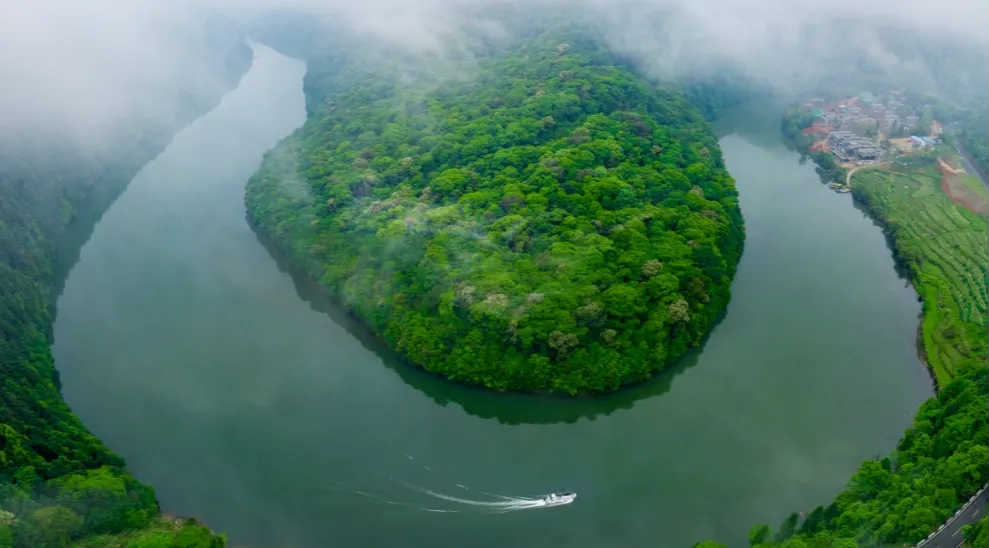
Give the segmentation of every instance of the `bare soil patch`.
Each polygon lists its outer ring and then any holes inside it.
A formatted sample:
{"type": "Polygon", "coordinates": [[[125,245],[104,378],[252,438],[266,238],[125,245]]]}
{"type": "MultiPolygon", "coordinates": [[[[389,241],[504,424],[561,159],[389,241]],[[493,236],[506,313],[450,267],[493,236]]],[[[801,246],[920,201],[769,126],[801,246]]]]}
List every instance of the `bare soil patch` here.
{"type": "Polygon", "coordinates": [[[966,185],[960,174],[957,173],[948,166],[942,163],[942,177],[941,190],[956,204],[966,208],[976,213],[989,217],[989,200],[982,196],[977,195],[966,185]]]}

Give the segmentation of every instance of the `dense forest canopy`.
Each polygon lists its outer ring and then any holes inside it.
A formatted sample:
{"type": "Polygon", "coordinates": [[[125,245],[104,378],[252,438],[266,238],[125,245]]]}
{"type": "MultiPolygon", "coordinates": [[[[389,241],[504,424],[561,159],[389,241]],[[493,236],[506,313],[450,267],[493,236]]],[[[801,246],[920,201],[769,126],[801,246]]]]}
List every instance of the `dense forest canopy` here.
{"type": "Polygon", "coordinates": [[[618,64],[591,32],[571,27],[554,29],[501,55],[481,58],[475,68],[454,78],[402,78],[409,74],[336,57],[330,69],[312,66],[306,89],[323,88],[323,100],[304,127],[267,155],[260,171],[249,181],[246,199],[251,220],[292,252],[295,259],[410,362],[453,379],[496,389],[595,392],[617,389],[623,383],[648,377],[701,340],[728,302],[730,281],[741,252],[743,233],[734,184],[724,167],[717,141],[699,113],[678,93],[655,88],[618,64]]]}
{"type": "MultiPolygon", "coordinates": [[[[283,51],[311,60],[305,84],[310,122],[270,154],[248,188],[249,217],[391,345],[412,362],[455,379],[495,388],[598,392],[650,375],[700,340],[728,301],[730,281],[742,249],[743,228],[734,186],[704,118],[754,93],[731,72],[677,80],[675,91],[648,83],[630,60],[609,51],[587,29],[544,29],[554,17],[515,7],[499,14],[510,33],[498,40],[479,36],[439,71],[426,60],[398,52],[374,53],[344,46],[351,36],[327,37],[315,26],[306,35],[268,26],[268,39],[281,41],[283,51]],[[506,52],[505,41],[528,40],[506,52]]],[[[175,126],[141,129],[98,153],[23,141],[0,159],[0,492],[0,548],[34,546],[222,547],[223,541],[195,522],[160,518],[152,489],[128,474],[121,459],[90,434],[62,401],[49,347],[54,300],[63,277],[95,222],[144,161],[164,145],[173,131],[218,98],[182,94],[175,98],[175,126]]],[[[814,510],[803,521],[794,513],[775,534],[765,525],[752,529],[752,545],[782,545],[790,548],[903,544],[923,538],[986,479],[986,368],[964,365],[938,395],[923,406],[893,455],[865,463],[834,503],[814,510]]],[[[967,94],[973,81],[984,89],[982,57],[952,57],[911,36],[893,32],[898,51],[919,58],[941,90],[959,104],[985,105],[967,94]]],[[[836,58],[841,74],[813,66],[814,73],[833,76],[820,87],[857,91],[892,77],[867,61],[836,58]]],[[[986,110],[977,117],[959,114],[959,140],[986,167],[986,110]]],[[[235,81],[251,57],[238,37],[236,47],[208,61],[235,81]]],[[[986,521],[964,533],[971,544],[985,546],[986,521]]],[[[224,50],[227,39],[213,34],[210,51],[224,50]]],[[[896,86],[921,80],[913,73],[896,86]]]]}

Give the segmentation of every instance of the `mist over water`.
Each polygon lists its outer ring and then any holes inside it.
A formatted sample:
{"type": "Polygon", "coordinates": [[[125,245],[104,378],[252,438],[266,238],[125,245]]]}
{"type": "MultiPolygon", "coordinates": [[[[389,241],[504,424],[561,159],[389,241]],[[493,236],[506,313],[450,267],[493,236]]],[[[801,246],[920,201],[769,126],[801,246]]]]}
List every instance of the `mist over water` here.
{"type": "Polygon", "coordinates": [[[93,432],[126,458],[136,477],[153,485],[166,513],[197,516],[241,546],[495,546],[545,544],[579,547],[685,545],[707,538],[741,544],[751,523],[776,523],[795,509],[808,510],[833,498],[863,459],[889,451],[931,388],[913,348],[920,303],[898,275],[880,230],[841,197],[819,184],[813,168],[779,142],[778,105],[726,114],[722,146],[739,188],[749,234],[727,315],[704,346],[667,375],[609,396],[576,400],[500,394],[464,387],[406,367],[319,297],[267,250],[243,218],[243,185],[266,149],[303,122],[302,64],[259,46],[252,70],[220,105],[177,136],[167,150],[145,168],[97,226],[60,298],[53,350],[68,403],[93,432]],[[501,513],[417,491],[394,480],[464,501],[494,503],[563,491],[579,493],[573,505],[501,513]]]}
{"type": "MultiPolygon", "coordinates": [[[[303,63],[256,43],[254,65],[237,90],[180,134],[163,154],[146,166],[97,227],[59,301],[53,349],[68,403],[90,429],[126,458],[136,477],[155,486],[165,512],[200,517],[238,545],[504,546],[537,543],[579,547],[685,545],[707,538],[744,544],[746,528],[830,501],[862,459],[889,452],[930,388],[914,349],[919,308],[915,294],[896,274],[881,232],[841,197],[819,186],[815,172],[779,143],[779,105],[729,112],[721,122],[726,160],[739,188],[749,236],[727,315],[704,346],[665,376],[613,395],[576,401],[496,394],[465,388],[405,367],[271,255],[244,220],[243,187],[265,151],[304,122],[303,63]],[[576,503],[544,512],[469,512],[467,507],[534,509],[529,500],[563,488],[581,493],[576,503]],[[388,475],[422,488],[408,504],[379,503],[410,495],[388,475]]],[[[188,105],[225,87],[220,63],[205,56],[219,39],[246,31],[303,59],[320,55],[337,34],[387,58],[389,52],[452,57],[469,50],[479,38],[504,42],[537,22],[567,16],[596,24],[613,48],[658,78],[702,78],[721,71],[758,82],[781,94],[862,81],[863,75],[891,75],[924,88],[985,94],[987,31],[983,0],[910,1],[572,0],[366,0],[176,0],[41,0],[0,7],[0,160],[30,156],[39,167],[73,154],[110,157],[149,128],[164,132],[188,105]]]]}
{"type": "MultiPolygon", "coordinates": [[[[358,2],[343,0],[147,0],[41,0],[4,5],[0,25],[0,145],[29,137],[71,139],[76,145],[99,148],[143,122],[171,117],[177,88],[190,95],[208,94],[224,85],[213,67],[188,61],[201,55],[211,26],[233,25],[292,42],[307,32],[310,49],[295,52],[301,55],[317,54],[319,45],[341,33],[361,39],[361,47],[443,55],[478,36],[503,38],[536,21],[564,17],[588,21],[601,27],[613,48],[634,58],[657,76],[688,77],[694,72],[727,67],[781,89],[805,88],[830,82],[853,66],[859,76],[879,72],[909,76],[912,81],[931,86],[946,78],[938,70],[947,56],[957,59],[953,73],[960,73],[965,87],[984,88],[989,29],[985,24],[985,3],[979,0],[946,0],[939,2],[876,0],[819,2],[811,0],[528,0],[369,0],[358,2]]],[[[957,88],[960,82],[940,82],[945,89],[957,88]]]]}

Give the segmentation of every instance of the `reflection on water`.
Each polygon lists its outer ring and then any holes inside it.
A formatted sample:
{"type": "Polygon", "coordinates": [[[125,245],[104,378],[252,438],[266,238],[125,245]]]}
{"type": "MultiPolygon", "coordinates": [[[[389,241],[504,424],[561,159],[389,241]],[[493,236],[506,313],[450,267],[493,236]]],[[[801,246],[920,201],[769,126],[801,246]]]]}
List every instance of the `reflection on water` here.
{"type": "Polygon", "coordinates": [[[895,273],[881,233],[841,196],[816,183],[816,174],[779,143],[779,111],[735,109],[737,133],[721,138],[727,166],[737,181],[748,235],[727,315],[703,348],[670,372],[607,397],[577,399],[498,394],[462,386],[404,365],[313,287],[262,246],[244,218],[244,183],[256,169],[265,151],[303,122],[302,64],[261,49],[251,71],[219,107],[184,130],[132,183],[97,226],[60,298],[53,350],[67,401],[91,430],[126,458],[135,475],[153,485],[165,511],[196,516],[229,535],[232,545],[273,546],[500,547],[551,544],[567,548],[686,546],[705,538],[742,546],[753,522],[776,523],[795,509],[807,510],[832,498],[862,459],[891,449],[930,387],[914,351],[919,304],[895,273]],[[327,486],[332,480],[407,497],[385,474],[443,493],[459,492],[460,486],[529,496],[564,488],[581,493],[578,502],[563,508],[497,516],[432,513],[396,508],[327,486]]]}
{"type": "MultiPolygon", "coordinates": [[[[470,415],[512,425],[533,424],[573,423],[582,418],[590,420],[610,415],[618,410],[631,409],[638,401],[668,393],[675,377],[696,364],[710,335],[705,337],[700,346],[689,352],[666,370],[647,381],[630,385],[615,393],[592,397],[572,397],[536,394],[498,393],[486,389],[456,383],[408,363],[397,353],[388,348],[369,328],[342,308],[326,290],[293,265],[286,255],[260,231],[254,230],[257,239],[275,261],[279,270],[290,276],[300,299],[308,303],[313,310],[325,314],[367,349],[376,355],[408,385],[426,394],[439,405],[458,404],[470,415]]],[[[723,315],[715,323],[715,327],[724,319],[723,315]]]]}

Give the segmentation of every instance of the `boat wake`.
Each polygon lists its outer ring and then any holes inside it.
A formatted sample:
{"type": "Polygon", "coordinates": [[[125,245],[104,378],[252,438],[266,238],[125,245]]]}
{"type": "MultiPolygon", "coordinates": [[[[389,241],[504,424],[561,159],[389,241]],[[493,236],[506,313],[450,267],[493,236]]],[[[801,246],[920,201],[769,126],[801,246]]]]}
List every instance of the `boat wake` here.
{"type": "MultiPolygon", "coordinates": [[[[567,492],[549,494],[536,497],[513,496],[508,494],[489,493],[484,491],[476,491],[476,498],[466,498],[441,492],[410,483],[387,474],[382,474],[388,479],[407,488],[430,497],[435,501],[443,501],[453,508],[438,508],[424,501],[407,501],[396,499],[405,497],[398,497],[373,492],[364,488],[323,477],[311,477],[325,488],[343,494],[357,495],[373,501],[395,507],[403,507],[433,513],[459,513],[469,511],[498,514],[533,509],[554,507],[571,504],[576,498],[576,494],[567,492]]],[[[457,488],[473,492],[468,486],[460,483],[453,483],[457,488]]],[[[410,460],[415,460],[411,454],[403,453],[410,460]]],[[[427,471],[432,472],[431,468],[423,466],[427,471]]]]}
{"type": "Polygon", "coordinates": [[[524,497],[515,497],[482,493],[501,500],[482,500],[468,499],[442,493],[408,483],[391,477],[391,479],[412,489],[442,500],[489,510],[496,513],[500,513],[566,505],[572,503],[577,498],[575,493],[553,493],[536,498],[524,497]]]}

